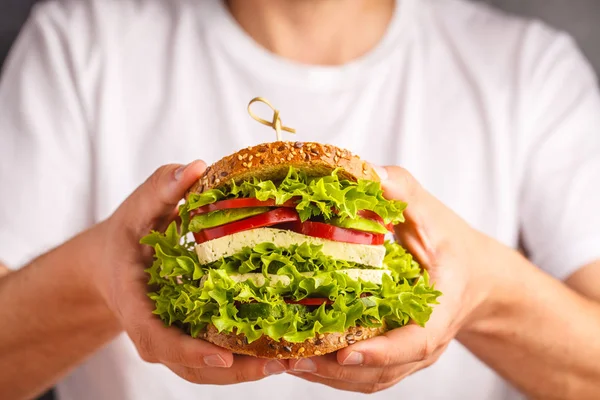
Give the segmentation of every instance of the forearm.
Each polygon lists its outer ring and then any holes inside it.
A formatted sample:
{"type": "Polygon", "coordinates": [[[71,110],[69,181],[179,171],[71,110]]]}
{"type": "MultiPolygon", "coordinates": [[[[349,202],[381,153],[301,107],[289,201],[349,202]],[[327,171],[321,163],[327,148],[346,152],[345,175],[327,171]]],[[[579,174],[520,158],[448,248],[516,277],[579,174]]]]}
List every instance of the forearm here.
{"type": "Polygon", "coordinates": [[[504,251],[487,254],[505,254],[490,261],[491,279],[498,283],[494,288],[487,305],[482,306],[482,312],[458,334],[459,341],[490,366],[532,398],[556,399],[600,399],[600,341],[600,305],[579,295],[558,281],[545,274],[516,253],[504,251]]]}
{"type": "Polygon", "coordinates": [[[93,241],[93,233],[88,231],[50,252],[40,257],[21,270],[0,276],[0,319],[2,323],[0,336],[0,399],[30,398],[51,386],[71,369],[116,335],[120,329],[115,319],[92,286],[89,276],[92,268],[97,268],[94,261],[94,252],[90,252],[89,243],[93,241]]]}

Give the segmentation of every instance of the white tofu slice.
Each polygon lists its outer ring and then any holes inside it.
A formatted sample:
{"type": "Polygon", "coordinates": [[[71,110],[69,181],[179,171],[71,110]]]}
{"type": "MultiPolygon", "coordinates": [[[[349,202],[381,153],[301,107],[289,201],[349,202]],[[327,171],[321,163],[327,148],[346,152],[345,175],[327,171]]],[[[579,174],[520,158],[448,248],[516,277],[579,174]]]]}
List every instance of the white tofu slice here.
{"type": "MultiPolygon", "coordinates": [[[[366,282],[370,282],[381,285],[384,273],[390,275],[390,271],[380,269],[376,270],[370,269],[344,269],[336,271],[347,275],[350,279],[357,280],[361,279],[366,282]]],[[[264,286],[267,280],[262,273],[248,273],[244,274],[230,274],[229,277],[236,282],[243,282],[250,280],[257,286],[264,286]]],[[[280,275],[268,274],[271,286],[275,286],[280,282],[285,286],[289,285],[291,281],[289,277],[285,275],[280,275]]],[[[308,277],[312,276],[313,272],[306,272],[300,274],[308,277]]]]}
{"type": "Polygon", "coordinates": [[[272,243],[279,247],[286,248],[290,246],[307,242],[316,245],[322,245],[322,253],[334,258],[373,267],[381,268],[386,251],[384,245],[363,245],[339,242],[312,237],[286,230],[271,228],[258,228],[229,235],[196,245],[196,252],[201,264],[208,264],[221,258],[230,256],[239,252],[245,247],[253,247],[262,243],[272,243]]]}

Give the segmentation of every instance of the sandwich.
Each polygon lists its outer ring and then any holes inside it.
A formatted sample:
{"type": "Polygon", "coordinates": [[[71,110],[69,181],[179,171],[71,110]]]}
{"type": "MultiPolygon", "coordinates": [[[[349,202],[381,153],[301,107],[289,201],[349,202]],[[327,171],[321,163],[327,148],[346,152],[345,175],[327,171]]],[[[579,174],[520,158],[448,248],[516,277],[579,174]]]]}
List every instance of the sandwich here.
{"type": "Polygon", "coordinates": [[[141,242],[154,248],[155,260],[147,270],[151,289],[149,296],[156,305],[155,313],[168,325],[176,325],[190,335],[228,349],[237,354],[280,359],[320,356],[411,323],[426,324],[441,293],[430,284],[427,272],[393,237],[394,226],[403,223],[406,203],[385,198],[378,176],[372,166],[346,150],[327,144],[278,140],[243,149],[220,160],[208,167],[201,178],[188,192],[179,208],[179,220],[170,224],[165,232],[152,231],[141,242]]]}

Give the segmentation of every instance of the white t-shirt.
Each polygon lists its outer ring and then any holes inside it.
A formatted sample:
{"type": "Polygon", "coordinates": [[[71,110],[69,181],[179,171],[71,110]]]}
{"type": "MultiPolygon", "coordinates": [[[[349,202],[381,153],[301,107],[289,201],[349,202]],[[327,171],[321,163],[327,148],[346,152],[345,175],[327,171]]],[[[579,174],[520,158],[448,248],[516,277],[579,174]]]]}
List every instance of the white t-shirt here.
{"type": "MultiPolygon", "coordinates": [[[[36,8],[9,59],[0,89],[0,259],[14,268],[110,214],[134,188],[161,164],[202,158],[210,163],[240,148],[275,138],[272,130],[251,120],[245,109],[250,98],[266,96],[280,111],[284,124],[297,129],[297,140],[329,142],[352,150],[371,162],[404,165],[432,192],[476,228],[514,248],[521,238],[536,265],[560,279],[600,256],[600,103],[594,74],[569,37],[543,25],[503,15],[484,6],[460,0],[400,0],[387,32],[377,47],[357,61],[338,67],[307,66],[287,61],[261,48],[239,27],[218,0],[50,2],[36,8]]],[[[257,382],[225,387],[196,385],[184,381],[163,366],[143,363],[125,334],[120,336],[71,373],[57,388],[61,400],[198,399],[359,399],[365,395],[345,393],[284,374],[257,382]]],[[[458,343],[453,343],[436,364],[369,399],[505,399],[518,397],[507,384],[458,343]]]]}

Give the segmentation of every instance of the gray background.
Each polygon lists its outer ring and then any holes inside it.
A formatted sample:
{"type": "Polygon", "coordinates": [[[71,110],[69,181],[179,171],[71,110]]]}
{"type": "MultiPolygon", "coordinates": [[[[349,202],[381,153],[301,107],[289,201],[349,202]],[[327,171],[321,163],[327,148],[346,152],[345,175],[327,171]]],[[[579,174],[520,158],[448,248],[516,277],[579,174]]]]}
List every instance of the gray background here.
{"type": "MultiPolygon", "coordinates": [[[[568,31],[578,40],[579,44],[600,75],[600,0],[479,0],[493,5],[505,11],[543,20],[557,28],[568,31]]],[[[0,0],[0,67],[9,49],[11,44],[17,35],[21,26],[26,19],[30,9],[37,0],[0,0]]],[[[52,399],[52,393],[48,393],[41,399],[46,400],[52,399]]]]}

